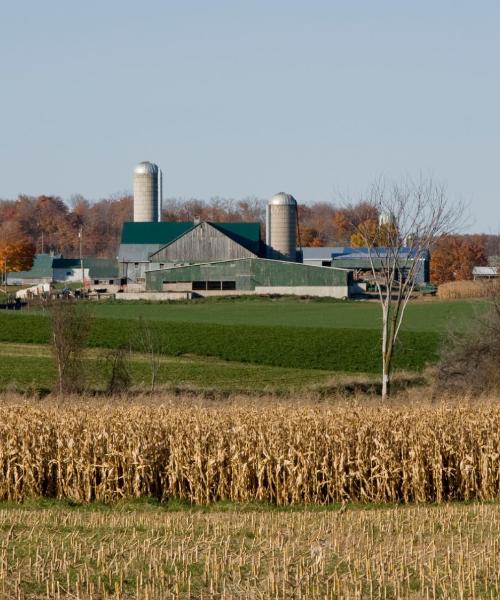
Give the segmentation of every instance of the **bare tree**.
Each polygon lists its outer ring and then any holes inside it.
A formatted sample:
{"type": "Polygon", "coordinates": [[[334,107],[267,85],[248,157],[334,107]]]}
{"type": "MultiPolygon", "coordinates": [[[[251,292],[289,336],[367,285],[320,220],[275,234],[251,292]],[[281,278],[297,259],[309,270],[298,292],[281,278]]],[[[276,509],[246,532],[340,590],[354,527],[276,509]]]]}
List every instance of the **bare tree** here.
{"type": "Polygon", "coordinates": [[[130,352],[130,349],[126,346],[120,346],[108,352],[107,361],[109,366],[110,372],[107,390],[109,394],[118,394],[126,392],[130,388],[132,381],[128,360],[130,352]]]}
{"type": "Polygon", "coordinates": [[[72,299],[52,300],[48,305],[49,316],[51,328],[50,339],[52,351],[56,362],[58,381],[57,385],[59,394],[82,391],[84,382],[83,351],[92,327],[92,317],[87,307],[72,299]]]}
{"type": "Polygon", "coordinates": [[[140,317],[138,321],[138,326],[135,346],[143,353],[147,356],[150,368],[150,390],[152,394],[155,389],[158,371],[160,366],[160,359],[162,347],[161,337],[155,327],[155,323],[146,320],[140,317]]]}
{"type": "Polygon", "coordinates": [[[464,209],[463,204],[452,204],[447,198],[443,186],[436,184],[432,179],[426,180],[421,179],[417,182],[409,181],[387,185],[383,182],[374,185],[370,195],[369,204],[374,207],[379,215],[379,223],[371,221],[355,224],[356,235],[366,249],[382,312],[382,398],[389,396],[394,352],[406,308],[418,280],[423,261],[427,256],[434,242],[438,237],[455,231],[462,222],[464,209]]]}

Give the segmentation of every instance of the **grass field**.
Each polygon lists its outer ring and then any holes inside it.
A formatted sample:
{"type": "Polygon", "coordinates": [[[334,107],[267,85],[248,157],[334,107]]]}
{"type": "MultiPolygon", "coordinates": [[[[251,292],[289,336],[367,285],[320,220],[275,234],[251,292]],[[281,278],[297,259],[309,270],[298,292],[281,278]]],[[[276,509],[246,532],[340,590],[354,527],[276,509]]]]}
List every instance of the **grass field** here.
{"type": "Polygon", "coordinates": [[[189,510],[170,511],[156,504],[124,504],[113,510],[100,506],[71,506],[66,503],[32,503],[25,507],[0,504],[0,596],[1,600],[70,599],[90,600],[243,599],[363,600],[490,599],[500,597],[500,511],[498,505],[448,505],[437,507],[380,508],[368,511],[349,507],[344,512],[337,510],[288,512],[226,507],[225,512],[189,510]]]}
{"type": "MultiPolygon", "coordinates": [[[[343,380],[333,382],[331,372],[314,369],[285,368],[224,361],[209,358],[181,357],[161,357],[157,380],[157,387],[170,389],[211,391],[216,394],[228,392],[279,393],[291,393],[295,391],[319,390],[341,385],[343,380]]],[[[19,390],[49,390],[54,387],[56,378],[55,364],[47,346],[32,344],[12,344],[0,343],[0,389],[19,390]]],[[[95,350],[87,352],[87,358],[84,362],[84,368],[87,375],[86,382],[90,390],[105,390],[110,377],[110,364],[106,361],[107,351],[95,350]]],[[[128,360],[133,388],[147,390],[150,384],[150,366],[147,357],[136,353],[128,360]]],[[[358,387],[370,384],[373,378],[365,377],[358,382],[358,387]]]]}
{"type": "MultiPolygon", "coordinates": [[[[99,317],[134,319],[139,316],[156,321],[211,323],[235,325],[252,325],[325,328],[370,329],[379,328],[381,323],[380,308],[376,302],[347,302],[324,299],[303,300],[284,298],[274,300],[258,299],[228,299],[215,301],[198,301],[187,303],[153,303],[101,302],[95,306],[95,315],[99,317]]],[[[450,327],[457,329],[467,324],[474,315],[484,309],[486,302],[474,300],[462,301],[444,301],[429,300],[412,302],[408,307],[403,328],[410,331],[445,331],[450,327]]]]}
{"type": "MultiPolygon", "coordinates": [[[[242,299],[204,300],[192,303],[145,303],[105,302],[93,304],[94,326],[89,345],[94,348],[111,348],[126,345],[138,351],[139,316],[153,323],[162,355],[176,358],[162,364],[159,376],[159,383],[170,387],[191,387],[197,389],[276,391],[303,389],[315,381],[320,385],[325,385],[329,373],[338,379],[344,374],[364,374],[369,381],[380,371],[380,355],[379,306],[372,302],[347,302],[326,300],[256,299],[242,299]]],[[[0,343],[4,343],[0,365],[0,389],[7,387],[43,389],[52,386],[54,371],[48,352],[29,352],[26,344],[47,344],[49,339],[48,319],[39,310],[24,312],[0,311],[0,343]],[[24,348],[24,358],[15,351],[15,343],[24,348]]],[[[395,359],[395,370],[418,373],[436,361],[440,342],[448,328],[460,329],[487,306],[483,301],[423,301],[413,303],[408,307],[406,329],[402,332],[395,359]]],[[[106,376],[106,366],[103,360],[104,352],[98,356],[89,372],[95,389],[102,389],[106,376]]],[[[146,377],[146,366],[143,361],[137,360],[131,362],[133,381],[138,386],[146,377]]]]}

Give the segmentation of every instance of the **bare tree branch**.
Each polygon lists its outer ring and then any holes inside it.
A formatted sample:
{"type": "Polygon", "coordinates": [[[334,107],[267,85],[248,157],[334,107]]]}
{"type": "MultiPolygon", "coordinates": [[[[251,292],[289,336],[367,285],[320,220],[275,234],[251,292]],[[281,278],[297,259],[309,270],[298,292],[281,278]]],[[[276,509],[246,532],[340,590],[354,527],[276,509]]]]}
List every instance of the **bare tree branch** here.
{"type": "Polygon", "coordinates": [[[453,204],[447,199],[444,187],[430,179],[421,178],[415,181],[411,180],[388,184],[382,179],[372,186],[368,203],[379,216],[379,223],[351,223],[366,249],[382,312],[382,395],[385,399],[389,394],[393,355],[407,306],[417,283],[422,263],[427,257],[437,237],[454,232],[462,225],[465,213],[463,204],[453,204]]]}

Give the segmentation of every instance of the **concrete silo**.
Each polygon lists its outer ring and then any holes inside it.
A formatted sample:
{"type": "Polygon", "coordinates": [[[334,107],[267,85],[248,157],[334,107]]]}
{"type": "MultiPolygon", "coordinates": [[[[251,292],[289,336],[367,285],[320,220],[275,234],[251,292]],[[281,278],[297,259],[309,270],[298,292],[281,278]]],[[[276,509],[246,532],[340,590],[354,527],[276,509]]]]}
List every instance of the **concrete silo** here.
{"type": "Polygon", "coordinates": [[[162,197],[162,173],[157,165],[148,161],[143,161],[136,166],[134,170],[133,190],[134,200],[134,222],[153,222],[161,220],[162,197]]]}
{"type": "Polygon", "coordinates": [[[272,197],[267,205],[266,222],[266,242],[268,249],[268,258],[296,262],[297,235],[297,203],[295,199],[292,195],[281,192],[272,197]]]}

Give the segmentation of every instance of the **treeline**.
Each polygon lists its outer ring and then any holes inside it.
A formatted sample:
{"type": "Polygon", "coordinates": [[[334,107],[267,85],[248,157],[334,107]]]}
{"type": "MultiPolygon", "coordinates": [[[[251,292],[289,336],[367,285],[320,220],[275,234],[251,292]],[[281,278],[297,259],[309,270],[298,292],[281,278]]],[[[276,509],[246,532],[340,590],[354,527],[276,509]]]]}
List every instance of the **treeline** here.
{"type": "MultiPolygon", "coordinates": [[[[82,228],[82,248],[84,256],[105,257],[116,257],[123,222],[133,220],[133,200],[131,195],[122,195],[91,202],[81,196],[74,196],[68,203],[55,196],[20,196],[14,200],[0,200],[0,245],[17,243],[32,244],[38,253],[49,252],[60,253],[67,257],[78,256],[80,240],[78,234],[82,228]]],[[[375,208],[365,201],[341,207],[332,203],[319,202],[299,206],[300,242],[303,247],[314,246],[356,245],[355,229],[359,224],[370,222],[376,225],[379,216],[375,208]]],[[[473,265],[487,265],[487,257],[500,256],[500,235],[473,235],[449,236],[440,240],[433,252],[431,271],[432,279],[437,283],[471,278],[473,265]]],[[[193,199],[165,199],[162,219],[168,221],[190,221],[196,218],[211,221],[258,221],[262,223],[262,235],[265,236],[265,219],[266,199],[248,198],[240,200],[215,197],[208,201],[193,199]]]]}
{"type": "MultiPolygon", "coordinates": [[[[41,195],[37,197],[22,195],[15,200],[0,200],[0,242],[14,242],[23,239],[35,245],[37,253],[48,252],[61,253],[65,256],[77,256],[79,252],[79,229],[83,230],[82,243],[84,255],[99,257],[116,256],[123,222],[133,220],[133,200],[131,195],[116,196],[95,202],[91,202],[80,196],[75,196],[67,203],[58,197],[41,195]]],[[[302,246],[348,245],[356,224],[366,220],[379,218],[375,210],[366,203],[362,202],[352,206],[340,208],[332,204],[320,203],[299,206],[300,236],[302,246]]],[[[265,236],[265,225],[266,199],[250,198],[241,200],[216,198],[206,201],[195,199],[165,199],[162,219],[166,221],[190,221],[196,218],[211,221],[257,221],[262,223],[262,235],[265,236]]]]}

